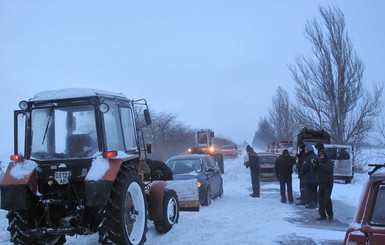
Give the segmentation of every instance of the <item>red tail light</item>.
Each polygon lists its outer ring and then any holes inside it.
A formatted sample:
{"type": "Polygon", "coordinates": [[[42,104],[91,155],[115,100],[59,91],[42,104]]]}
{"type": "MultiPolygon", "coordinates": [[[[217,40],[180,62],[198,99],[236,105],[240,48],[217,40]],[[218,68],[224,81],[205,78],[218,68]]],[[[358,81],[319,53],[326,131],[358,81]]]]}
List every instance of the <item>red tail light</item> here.
{"type": "Polygon", "coordinates": [[[116,157],[118,155],[117,151],[108,151],[103,153],[103,157],[108,159],[111,158],[116,157]]]}
{"type": "Polygon", "coordinates": [[[16,162],[22,162],[24,159],[25,158],[21,155],[16,155],[18,154],[14,155],[11,155],[10,160],[16,162]]]}

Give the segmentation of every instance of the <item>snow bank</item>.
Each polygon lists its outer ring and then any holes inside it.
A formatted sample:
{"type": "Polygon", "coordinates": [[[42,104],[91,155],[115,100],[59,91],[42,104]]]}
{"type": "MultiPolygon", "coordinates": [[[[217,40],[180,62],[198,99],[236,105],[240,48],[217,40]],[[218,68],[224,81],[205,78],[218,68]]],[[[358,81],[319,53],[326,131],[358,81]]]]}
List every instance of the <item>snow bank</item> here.
{"type": "MultiPolygon", "coordinates": [[[[11,176],[12,176],[17,179],[22,179],[33,172],[33,170],[37,168],[37,164],[33,161],[28,160],[24,160],[24,162],[15,164],[16,165],[12,168],[10,172],[11,176]]],[[[11,167],[13,166],[11,165],[10,165],[11,167]]]]}

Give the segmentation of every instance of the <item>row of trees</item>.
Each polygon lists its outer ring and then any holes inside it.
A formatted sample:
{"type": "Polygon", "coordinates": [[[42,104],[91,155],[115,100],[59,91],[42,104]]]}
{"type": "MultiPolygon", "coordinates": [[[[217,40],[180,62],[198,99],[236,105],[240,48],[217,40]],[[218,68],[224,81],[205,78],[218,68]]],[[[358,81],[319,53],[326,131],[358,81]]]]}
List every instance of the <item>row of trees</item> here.
{"type": "Polygon", "coordinates": [[[383,86],[375,86],[371,92],[365,88],[363,79],[364,67],[363,62],[359,59],[354,51],[353,46],[346,29],[344,15],[338,8],[333,7],[325,8],[320,7],[321,21],[315,19],[306,23],[305,34],[312,46],[312,56],[301,56],[295,59],[295,63],[289,66],[289,70],[295,83],[295,101],[291,103],[287,92],[279,86],[272,100],[272,105],[267,116],[261,119],[253,140],[253,146],[265,146],[272,142],[276,142],[282,139],[291,139],[296,131],[304,127],[325,130],[331,134],[333,142],[341,144],[352,144],[358,148],[366,141],[368,134],[376,130],[376,125],[383,125],[377,131],[383,134],[381,138],[385,139],[385,121],[383,120],[377,123],[383,107],[383,86]]]}

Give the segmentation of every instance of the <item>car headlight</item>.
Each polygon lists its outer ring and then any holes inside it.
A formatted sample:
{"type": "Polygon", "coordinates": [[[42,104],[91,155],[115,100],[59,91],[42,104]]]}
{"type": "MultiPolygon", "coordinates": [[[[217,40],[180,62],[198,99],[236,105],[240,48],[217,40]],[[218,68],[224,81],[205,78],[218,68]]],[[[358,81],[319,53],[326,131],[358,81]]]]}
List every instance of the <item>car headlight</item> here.
{"type": "Polygon", "coordinates": [[[197,185],[199,189],[202,185],[203,184],[199,181],[197,181],[197,185]]]}

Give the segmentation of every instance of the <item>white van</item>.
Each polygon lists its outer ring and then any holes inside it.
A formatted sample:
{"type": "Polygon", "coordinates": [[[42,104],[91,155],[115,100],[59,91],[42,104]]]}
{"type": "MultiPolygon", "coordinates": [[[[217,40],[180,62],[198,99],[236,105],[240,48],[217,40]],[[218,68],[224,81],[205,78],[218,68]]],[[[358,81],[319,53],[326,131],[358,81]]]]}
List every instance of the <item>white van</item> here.
{"type": "Polygon", "coordinates": [[[329,144],[325,144],[325,150],[329,157],[333,162],[334,166],[334,179],[340,180],[344,180],[346,184],[351,183],[354,175],[354,173],[353,156],[352,147],[351,145],[329,144]]]}

